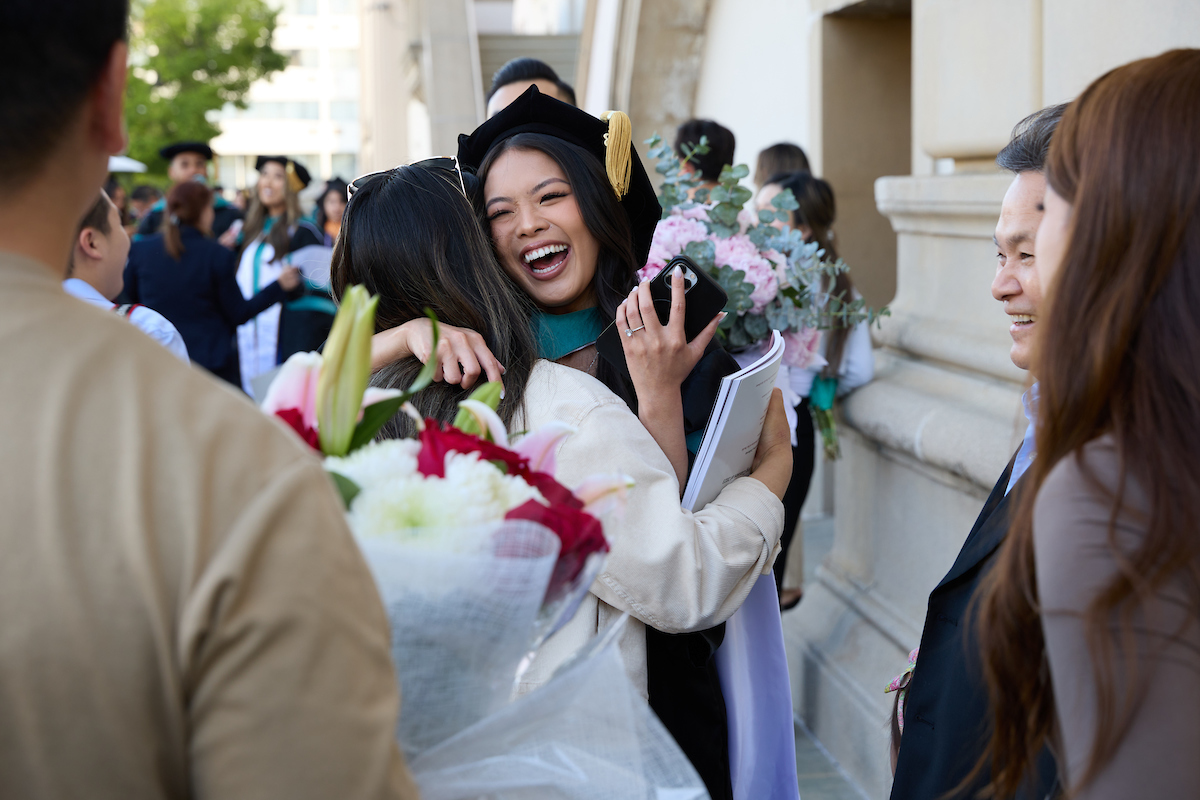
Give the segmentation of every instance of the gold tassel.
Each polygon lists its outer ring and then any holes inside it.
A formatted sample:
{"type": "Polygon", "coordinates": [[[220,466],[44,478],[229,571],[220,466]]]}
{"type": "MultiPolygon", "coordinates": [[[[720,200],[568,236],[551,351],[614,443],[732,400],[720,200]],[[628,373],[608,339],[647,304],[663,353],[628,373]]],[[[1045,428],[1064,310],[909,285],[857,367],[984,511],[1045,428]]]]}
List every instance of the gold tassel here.
{"type": "Polygon", "coordinates": [[[609,180],[618,198],[622,199],[628,192],[631,180],[632,126],[629,118],[623,111],[608,111],[601,116],[601,120],[608,122],[608,130],[604,138],[606,153],[605,165],[609,180]]]}
{"type": "Polygon", "coordinates": [[[294,167],[294,163],[289,160],[286,165],[285,170],[289,187],[293,194],[297,194],[305,188],[303,182],[297,174],[294,167]]]}

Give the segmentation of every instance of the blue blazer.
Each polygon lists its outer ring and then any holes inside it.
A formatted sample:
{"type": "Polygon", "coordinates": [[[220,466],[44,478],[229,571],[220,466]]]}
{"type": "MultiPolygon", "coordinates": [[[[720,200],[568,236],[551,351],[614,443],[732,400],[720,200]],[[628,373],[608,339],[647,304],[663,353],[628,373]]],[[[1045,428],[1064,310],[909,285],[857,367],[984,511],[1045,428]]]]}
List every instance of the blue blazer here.
{"type": "Polygon", "coordinates": [[[192,227],[180,226],[184,252],[178,262],[166,252],[163,234],[159,233],[132,245],[124,275],[125,285],[124,295],[129,301],[142,304],[156,311],[173,323],[182,335],[192,361],[240,388],[240,369],[235,338],[237,327],[286,297],[283,287],[274,282],[247,301],[236,282],[237,260],[235,254],[192,227]]]}

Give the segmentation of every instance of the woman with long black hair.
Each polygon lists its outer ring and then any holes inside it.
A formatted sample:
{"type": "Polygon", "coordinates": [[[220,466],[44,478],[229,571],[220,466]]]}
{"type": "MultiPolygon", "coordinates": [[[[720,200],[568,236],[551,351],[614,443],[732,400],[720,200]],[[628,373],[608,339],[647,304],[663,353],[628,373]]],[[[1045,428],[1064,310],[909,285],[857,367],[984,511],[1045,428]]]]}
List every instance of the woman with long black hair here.
{"type": "MultiPolygon", "coordinates": [[[[697,768],[714,798],[731,797],[725,708],[711,656],[720,642],[719,626],[739,608],[762,571],[771,565],[782,528],[782,495],[791,472],[790,442],[780,397],[773,398],[753,474],[731,482],[714,502],[695,513],[682,511],[679,500],[687,463],[679,386],[704,354],[703,340],[685,341],[681,323],[659,326],[647,288],[635,280],[661,213],[654,190],[628,140],[612,125],[531,90],[460,142],[460,162],[479,167],[479,213],[491,234],[489,267],[524,296],[539,358],[526,384],[521,428],[532,429],[554,419],[579,429],[563,445],[558,458],[559,477],[569,484],[597,472],[623,472],[636,481],[605,569],[572,622],[547,642],[526,678],[535,686],[621,612],[629,612],[635,621],[620,643],[631,676],[697,768]],[[638,347],[626,349],[632,380],[625,379],[596,354],[595,339],[617,316],[622,303],[637,303],[645,326],[638,347]]],[[[462,381],[463,369],[493,373],[505,366],[506,403],[511,401],[518,374],[498,351],[498,365],[480,352],[493,347],[497,330],[477,330],[478,341],[455,329],[437,355],[429,352],[426,321],[407,322],[385,337],[376,355],[436,357],[450,377],[462,381]]],[[[411,250],[420,236],[373,244],[379,260],[364,266],[352,257],[359,251],[355,193],[348,208],[338,252],[334,260],[335,288],[377,272],[404,269],[395,252],[401,240],[411,250]]],[[[420,206],[422,194],[411,191],[409,200],[388,203],[420,218],[403,227],[413,231],[447,225],[420,206]]],[[[402,380],[376,376],[377,385],[402,385],[421,365],[408,357],[402,380]]],[[[410,288],[406,310],[392,318],[416,319],[422,296],[410,288]]],[[[361,229],[369,239],[386,229],[378,225],[361,229]]],[[[476,183],[468,172],[462,185],[468,190],[476,183]]],[[[675,279],[674,290],[683,295],[682,277],[675,279]]],[[[388,291],[379,308],[395,302],[388,291]]],[[[438,234],[462,238],[463,231],[438,234]]],[[[388,185],[404,186],[397,175],[388,185]]]]}

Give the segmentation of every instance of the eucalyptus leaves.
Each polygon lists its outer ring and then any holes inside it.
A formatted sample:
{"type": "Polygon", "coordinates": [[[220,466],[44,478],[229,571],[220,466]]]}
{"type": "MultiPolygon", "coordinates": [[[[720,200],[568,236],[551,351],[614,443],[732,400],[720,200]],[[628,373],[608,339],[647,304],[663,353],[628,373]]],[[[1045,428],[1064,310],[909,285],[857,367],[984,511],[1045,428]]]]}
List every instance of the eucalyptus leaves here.
{"type": "MultiPolygon", "coordinates": [[[[806,330],[848,326],[864,320],[871,322],[888,312],[869,309],[862,299],[831,294],[834,276],[849,269],[843,261],[827,261],[816,243],[806,243],[799,231],[790,228],[791,212],[799,207],[790,190],[777,194],[770,207],[756,212],[746,207],[753,194],[739,182],[750,175],[746,165],[725,166],[715,187],[701,187],[694,173],[683,168],[691,159],[708,151],[703,137],[697,146],[685,146],[682,160],[658,134],[647,141],[649,156],[657,160],[656,171],[664,177],[659,199],[664,211],[643,274],[652,277],[676,254],[685,254],[719,283],[730,297],[719,333],[726,346],[737,350],[767,338],[773,328],[785,334],[803,334],[806,330]]],[[[797,354],[794,346],[784,359],[791,366],[812,366],[812,350],[797,354]]],[[[814,337],[802,336],[810,344],[814,337]]]]}

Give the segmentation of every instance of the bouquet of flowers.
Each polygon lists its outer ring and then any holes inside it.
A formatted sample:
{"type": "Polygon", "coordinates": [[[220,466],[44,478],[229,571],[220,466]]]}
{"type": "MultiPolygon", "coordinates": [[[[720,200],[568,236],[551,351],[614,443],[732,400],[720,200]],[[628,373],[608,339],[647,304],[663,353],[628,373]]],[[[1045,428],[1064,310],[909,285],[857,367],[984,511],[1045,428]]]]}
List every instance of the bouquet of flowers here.
{"type": "MultiPolygon", "coordinates": [[[[308,352],[291,356],[272,384],[262,405],[325,456],[324,464],[347,505],[348,520],[378,586],[391,625],[392,653],[403,688],[403,707],[396,733],[425,797],[477,798],[491,782],[493,789],[555,784],[565,774],[605,783],[597,773],[616,770],[603,753],[593,752],[592,730],[573,737],[561,732],[547,742],[542,725],[562,712],[561,695],[624,684],[632,711],[622,718],[603,708],[608,698],[587,696],[588,715],[609,714],[614,736],[654,748],[658,756],[633,776],[625,766],[630,798],[655,787],[685,788],[700,784],[680,751],[641,715],[640,700],[617,661],[597,650],[592,658],[570,664],[550,684],[514,702],[514,688],[540,644],[571,618],[602,567],[608,546],[598,514],[613,511],[631,483],[623,476],[597,476],[571,491],[553,479],[556,448],[573,429],[556,423],[512,442],[497,412],[500,384],[484,384],[463,402],[452,426],[419,416],[408,400],[431,381],[436,362],[432,359],[407,391],[368,389],[370,344],[376,300],[358,286],[346,292],[323,355],[308,352]],[[371,441],[391,415],[402,411],[419,420],[417,439],[371,441]],[[572,753],[567,774],[559,761],[572,753]]],[[[571,797],[616,797],[591,793],[587,783],[571,797]]]]}
{"type": "MultiPolygon", "coordinates": [[[[736,354],[769,339],[772,330],[779,330],[785,341],[784,366],[817,370],[828,363],[820,352],[820,329],[873,322],[888,311],[868,308],[862,298],[850,298],[831,293],[834,276],[849,269],[841,259],[829,261],[817,243],[807,243],[799,232],[790,227],[791,212],[799,207],[790,189],[778,193],[772,201],[772,207],[755,212],[745,207],[753,194],[739,183],[750,174],[747,165],[725,166],[714,189],[698,188],[698,181],[682,167],[694,156],[707,152],[707,141],[685,147],[683,160],[657,134],[647,141],[649,156],[658,160],[656,171],[664,177],[660,198],[664,216],[656,229],[648,259],[638,277],[653,277],[676,255],[686,255],[720,284],[728,296],[727,315],[718,329],[720,340],[736,354]]],[[[831,404],[813,411],[830,457],[837,458],[837,442],[831,404]]]]}

